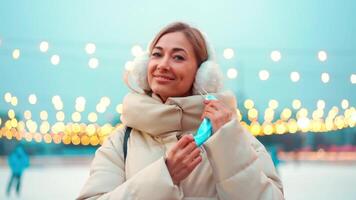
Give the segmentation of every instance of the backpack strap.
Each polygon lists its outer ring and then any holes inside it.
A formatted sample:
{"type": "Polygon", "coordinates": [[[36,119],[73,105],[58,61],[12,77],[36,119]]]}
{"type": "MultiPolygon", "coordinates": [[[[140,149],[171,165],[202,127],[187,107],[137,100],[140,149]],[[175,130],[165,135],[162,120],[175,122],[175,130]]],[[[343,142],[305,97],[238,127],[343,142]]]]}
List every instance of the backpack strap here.
{"type": "Polygon", "coordinates": [[[127,146],[128,140],[130,136],[132,128],[130,127],[126,127],[125,132],[123,146],[124,158],[124,162],[126,162],[127,152],[127,146]]]}

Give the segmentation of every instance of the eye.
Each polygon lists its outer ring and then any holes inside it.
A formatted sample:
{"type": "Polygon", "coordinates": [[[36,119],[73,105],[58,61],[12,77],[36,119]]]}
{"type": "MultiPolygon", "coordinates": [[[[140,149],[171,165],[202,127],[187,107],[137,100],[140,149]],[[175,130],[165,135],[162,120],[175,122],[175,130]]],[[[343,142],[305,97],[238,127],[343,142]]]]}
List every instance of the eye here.
{"type": "Polygon", "coordinates": [[[182,56],[180,55],[175,55],[173,58],[175,59],[173,60],[182,61],[186,59],[182,56]]]}
{"type": "Polygon", "coordinates": [[[154,52],[150,55],[153,57],[161,57],[161,53],[157,52],[154,52]]]}

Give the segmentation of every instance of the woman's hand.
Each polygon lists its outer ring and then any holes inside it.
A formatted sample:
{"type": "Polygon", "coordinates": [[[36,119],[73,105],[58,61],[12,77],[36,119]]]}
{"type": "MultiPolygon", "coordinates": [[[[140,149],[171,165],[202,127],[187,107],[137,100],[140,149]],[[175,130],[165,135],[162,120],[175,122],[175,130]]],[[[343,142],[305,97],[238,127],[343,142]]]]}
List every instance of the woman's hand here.
{"type": "Polygon", "coordinates": [[[222,103],[221,101],[217,100],[204,100],[205,108],[202,116],[201,119],[207,118],[211,121],[214,133],[225,124],[230,121],[233,117],[234,116],[234,112],[222,103]]]}
{"type": "Polygon", "coordinates": [[[192,135],[184,135],[173,147],[168,154],[166,161],[167,167],[173,181],[173,183],[177,185],[191,173],[202,160],[202,158],[200,154],[201,150],[197,146],[194,140],[192,135]]]}

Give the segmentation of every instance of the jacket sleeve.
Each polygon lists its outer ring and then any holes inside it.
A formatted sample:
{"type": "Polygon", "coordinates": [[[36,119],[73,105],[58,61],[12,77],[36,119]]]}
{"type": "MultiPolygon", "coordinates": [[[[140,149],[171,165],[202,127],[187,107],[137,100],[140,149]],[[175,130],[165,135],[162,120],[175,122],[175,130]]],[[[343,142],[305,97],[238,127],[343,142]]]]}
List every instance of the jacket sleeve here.
{"type": "Polygon", "coordinates": [[[226,124],[210,137],[204,146],[208,156],[209,161],[212,166],[214,177],[216,181],[216,187],[219,198],[224,200],[233,199],[256,200],[260,199],[267,200],[275,200],[284,199],[282,184],[277,174],[271,159],[265,148],[257,139],[244,129],[235,118],[226,124]]]}
{"type": "Polygon", "coordinates": [[[125,168],[123,152],[123,129],[117,132],[112,134],[96,152],[91,166],[90,175],[79,195],[78,200],[87,199],[93,200],[94,199],[106,200],[123,199],[127,200],[136,199],[147,199],[147,197],[154,199],[182,199],[183,194],[179,188],[174,185],[165,163],[165,159],[162,157],[149,165],[127,180],[125,180],[125,168]]]}

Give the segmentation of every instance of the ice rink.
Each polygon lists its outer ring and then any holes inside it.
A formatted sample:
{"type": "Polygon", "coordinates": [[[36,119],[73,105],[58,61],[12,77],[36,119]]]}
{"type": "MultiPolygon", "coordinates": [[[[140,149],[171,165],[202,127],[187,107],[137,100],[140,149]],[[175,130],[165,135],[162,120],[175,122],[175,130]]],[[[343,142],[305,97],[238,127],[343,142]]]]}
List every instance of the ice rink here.
{"type": "MultiPolygon", "coordinates": [[[[315,199],[330,200],[338,199],[347,200],[356,200],[356,164],[336,163],[298,163],[289,162],[287,163],[282,163],[279,168],[279,172],[283,181],[286,199],[291,200],[317,200],[315,199]]],[[[1,191],[0,196],[1,200],[19,199],[30,200],[54,200],[75,199],[79,191],[88,175],[89,169],[89,164],[90,160],[78,162],[73,157],[73,162],[68,161],[68,159],[64,162],[58,162],[60,158],[55,162],[44,163],[40,165],[31,166],[25,173],[23,177],[22,193],[20,197],[16,197],[13,193],[11,197],[5,197],[5,191],[8,179],[10,174],[9,170],[5,164],[0,165],[0,187],[1,191]]]]}

